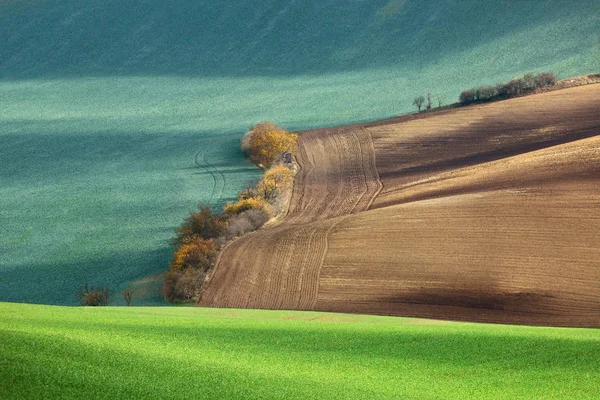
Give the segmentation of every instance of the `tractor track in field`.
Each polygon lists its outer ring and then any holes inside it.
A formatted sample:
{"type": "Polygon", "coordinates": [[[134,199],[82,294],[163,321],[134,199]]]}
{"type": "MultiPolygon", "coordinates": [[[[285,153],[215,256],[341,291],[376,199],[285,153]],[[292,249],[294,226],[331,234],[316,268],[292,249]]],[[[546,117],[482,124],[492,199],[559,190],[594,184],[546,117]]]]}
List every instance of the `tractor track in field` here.
{"type": "Polygon", "coordinates": [[[208,160],[208,153],[205,151],[199,151],[194,157],[194,163],[208,173],[212,178],[213,182],[213,186],[210,197],[207,203],[208,206],[213,206],[213,199],[217,203],[222,197],[225,185],[225,178],[223,174],[212,164],[208,160]],[[220,177],[221,182],[220,189],[218,189],[219,185],[219,179],[216,177],[220,177]],[[217,196],[217,191],[219,192],[217,196]]]}
{"type": "Polygon", "coordinates": [[[208,306],[259,308],[293,308],[311,310],[317,302],[319,275],[327,252],[329,235],[343,220],[345,216],[365,209],[377,193],[381,183],[369,181],[378,177],[372,160],[374,156],[369,132],[362,129],[340,132],[330,136],[304,134],[301,139],[297,160],[300,166],[286,216],[277,224],[245,236],[228,245],[223,251],[208,288],[198,304],[208,306]],[[336,151],[328,151],[331,147],[336,151]]]}

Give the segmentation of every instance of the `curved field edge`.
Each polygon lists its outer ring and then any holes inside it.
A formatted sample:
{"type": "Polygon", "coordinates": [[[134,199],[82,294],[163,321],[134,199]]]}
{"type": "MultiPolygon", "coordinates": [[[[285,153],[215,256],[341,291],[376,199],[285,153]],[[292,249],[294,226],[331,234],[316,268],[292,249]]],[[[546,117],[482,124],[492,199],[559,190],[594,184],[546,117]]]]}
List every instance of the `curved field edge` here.
{"type": "Polygon", "coordinates": [[[65,399],[88,398],[202,398],[221,399],[244,398],[411,399],[460,398],[521,399],[529,398],[590,399],[597,395],[597,383],[600,378],[600,331],[591,329],[545,328],[448,322],[429,320],[307,312],[188,308],[78,308],[0,303],[0,397],[14,399],[55,398],[65,399]]]}
{"type": "Polygon", "coordinates": [[[600,230],[600,216],[594,200],[598,198],[600,110],[598,100],[600,85],[592,85],[386,122],[302,132],[298,160],[302,168],[296,179],[289,212],[281,225],[267,228],[237,243],[225,254],[200,306],[317,310],[555,326],[599,326],[600,318],[598,249],[594,240],[600,230]],[[359,137],[368,138],[369,145],[360,145],[359,137]]]}

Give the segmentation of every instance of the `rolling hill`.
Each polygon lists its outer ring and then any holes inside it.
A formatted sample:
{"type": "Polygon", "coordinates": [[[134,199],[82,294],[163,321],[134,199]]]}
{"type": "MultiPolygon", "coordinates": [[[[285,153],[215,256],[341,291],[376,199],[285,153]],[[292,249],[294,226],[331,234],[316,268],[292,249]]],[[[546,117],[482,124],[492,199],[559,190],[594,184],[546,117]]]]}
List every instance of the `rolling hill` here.
{"type": "MultiPolygon", "coordinates": [[[[529,71],[551,70],[564,77],[600,70],[600,4],[594,0],[580,0],[576,7],[566,1],[419,1],[415,0],[337,1],[238,1],[234,2],[133,0],[124,1],[34,0],[4,0],[0,2],[0,266],[0,301],[75,304],[77,288],[84,284],[106,284],[117,290],[131,284],[146,288],[143,304],[161,304],[158,274],[165,269],[172,251],[167,244],[173,228],[200,200],[219,207],[259,174],[238,151],[238,140],[250,125],[266,118],[296,130],[378,119],[409,111],[413,96],[429,91],[451,102],[463,88],[505,80],[529,71]]],[[[358,135],[356,143],[338,143],[342,146],[365,146],[364,137],[358,135]]],[[[393,195],[383,191],[380,201],[393,195]]]]}
{"type": "Polygon", "coordinates": [[[511,399],[547,398],[558,399],[596,399],[600,372],[597,360],[600,356],[600,331],[591,329],[551,328],[475,324],[401,318],[306,312],[249,310],[220,310],[174,307],[65,307],[0,303],[0,398],[13,400],[46,398],[57,399],[165,399],[207,398],[212,399],[391,399],[462,399],[466,398],[511,399]]]}
{"type": "Polygon", "coordinates": [[[209,286],[198,305],[220,307],[316,310],[435,318],[485,322],[600,327],[600,250],[596,244],[600,233],[600,85],[596,84],[497,102],[374,123],[302,132],[298,157],[299,169],[288,214],[277,224],[238,239],[225,248],[209,286]]]}

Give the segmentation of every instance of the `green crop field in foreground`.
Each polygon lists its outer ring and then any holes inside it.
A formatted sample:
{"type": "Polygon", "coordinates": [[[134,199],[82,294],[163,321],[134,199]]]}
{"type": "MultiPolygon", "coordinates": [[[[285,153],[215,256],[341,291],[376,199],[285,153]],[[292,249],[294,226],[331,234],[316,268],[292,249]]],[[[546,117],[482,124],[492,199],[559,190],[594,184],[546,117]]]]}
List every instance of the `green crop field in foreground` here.
{"type": "Polygon", "coordinates": [[[183,308],[76,308],[0,303],[0,399],[119,398],[138,399],[249,399],[253,398],[286,399],[495,399],[591,399],[600,396],[600,330],[487,325],[398,318],[300,312],[183,308]]]}
{"type": "Polygon", "coordinates": [[[202,200],[217,207],[236,196],[247,180],[256,179],[259,172],[246,162],[239,149],[239,140],[250,125],[267,118],[294,130],[383,118],[413,110],[412,99],[421,94],[441,95],[445,105],[456,100],[461,89],[504,81],[527,72],[553,71],[564,77],[600,71],[600,1],[532,0],[510,1],[486,0],[378,0],[360,1],[334,0],[243,0],[237,1],[165,0],[0,0],[0,301],[44,303],[68,305],[77,304],[76,289],[85,284],[110,286],[116,291],[132,284],[149,289],[136,304],[162,304],[159,274],[166,269],[172,252],[167,244],[173,228],[202,200]]]}

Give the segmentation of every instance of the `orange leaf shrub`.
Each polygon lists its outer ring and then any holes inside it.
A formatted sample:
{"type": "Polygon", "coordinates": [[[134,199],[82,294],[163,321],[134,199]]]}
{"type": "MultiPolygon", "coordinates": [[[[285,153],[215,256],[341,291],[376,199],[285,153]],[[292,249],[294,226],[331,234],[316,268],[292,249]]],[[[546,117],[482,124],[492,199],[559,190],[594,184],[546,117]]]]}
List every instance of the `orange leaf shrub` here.
{"type": "Polygon", "coordinates": [[[205,271],[212,267],[216,257],[217,249],[216,242],[212,239],[193,238],[195,239],[189,239],[181,245],[178,248],[173,255],[173,260],[170,265],[170,269],[175,272],[180,271],[184,271],[188,269],[197,269],[205,271]]]}

